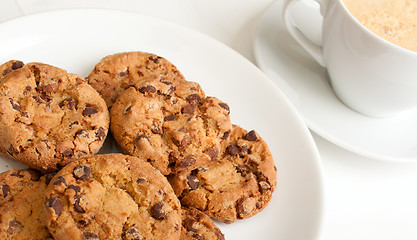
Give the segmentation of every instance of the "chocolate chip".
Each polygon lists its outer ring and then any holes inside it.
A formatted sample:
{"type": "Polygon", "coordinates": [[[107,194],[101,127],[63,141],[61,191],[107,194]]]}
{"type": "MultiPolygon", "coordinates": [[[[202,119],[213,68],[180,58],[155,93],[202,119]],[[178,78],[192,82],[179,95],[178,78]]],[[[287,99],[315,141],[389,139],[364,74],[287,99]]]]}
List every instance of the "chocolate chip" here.
{"type": "Polygon", "coordinates": [[[187,95],[186,99],[188,103],[192,104],[196,104],[201,102],[201,97],[197,94],[192,94],[188,96],[187,95]]]}
{"type": "Polygon", "coordinates": [[[79,195],[75,195],[74,198],[74,210],[79,213],[85,213],[85,210],[81,207],[80,203],[81,199],[81,196],[79,195]]]}
{"type": "Polygon", "coordinates": [[[104,129],[101,127],[97,130],[96,135],[96,136],[99,140],[103,140],[106,136],[106,133],[104,129]]]}
{"type": "Polygon", "coordinates": [[[22,226],[18,221],[12,220],[9,223],[9,228],[7,230],[7,234],[9,235],[13,235],[18,233],[22,230],[22,226]]]}
{"type": "Polygon", "coordinates": [[[82,235],[84,235],[84,239],[99,239],[99,236],[94,233],[88,232],[87,232],[82,235]]]}
{"type": "Polygon", "coordinates": [[[17,111],[20,111],[20,107],[18,103],[14,102],[15,101],[11,98],[9,98],[11,104],[13,109],[17,111]]]}
{"type": "Polygon", "coordinates": [[[235,144],[230,144],[226,149],[229,155],[234,156],[236,156],[239,152],[239,147],[235,144]]]}
{"type": "Polygon", "coordinates": [[[141,71],[137,71],[137,73],[139,77],[143,77],[144,75],[141,71]]]}
{"type": "Polygon", "coordinates": [[[27,91],[31,91],[32,87],[31,89],[31,86],[26,86],[25,90],[27,91]]]}
{"type": "Polygon", "coordinates": [[[4,184],[0,185],[0,187],[2,192],[3,198],[6,198],[10,191],[9,186],[5,184],[4,184]]]}
{"type": "Polygon", "coordinates": [[[127,240],[140,240],[141,238],[141,236],[139,232],[136,228],[131,228],[127,230],[126,231],[124,234],[124,238],[122,239],[127,240]]]}
{"type": "Polygon", "coordinates": [[[67,106],[69,110],[72,110],[76,108],[78,104],[78,101],[76,99],[72,98],[68,98],[64,99],[61,103],[60,101],[59,105],[62,109],[65,106],[67,106]]]}
{"type": "Polygon", "coordinates": [[[73,185],[69,185],[68,188],[73,190],[78,193],[81,191],[81,187],[79,186],[73,185]]]}
{"type": "Polygon", "coordinates": [[[228,132],[224,132],[223,136],[220,138],[223,140],[227,139],[229,137],[230,133],[228,132]]]}
{"type": "Polygon", "coordinates": [[[138,136],[135,140],[135,145],[137,145],[141,138],[142,139],[143,138],[147,140],[148,142],[149,140],[149,139],[146,135],[142,134],[138,136]]]}
{"type": "Polygon", "coordinates": [[[163,131],[161,127],[154,123],[152,123],[153,129],[152,127],[151,132],[155,134],[162,135],[163,133],[163,131]]]}
{"type": "Polygon", "coordinates": [[[222,102],[218,104],[220,105],[219,106],[226,110],[227,110],[228,114],[227,112],[228,115],[230,113],[230,109],[228,105],[228,104],[222,102]]]}
{"type": "Polygon", "coordinates": [[[16,70],[23,67],[24,65],[25,64],[21,61],[15,61],[12,65],[12,70],[16,70]]]}
{"type": "Polygon", "coordinates": [[[73,149],[67,149],[63,151],[62,154],[63,157],[72,157],[73,155],[73,149]]]}
{"type": "Polygon", "coordinates": [[[190,189],[194,190],[195,189],[199,186],[199,181],[197,177],[193,175],[189,175],[188,177],[187,175],[187,183],[190,188],[190,189]]]}
{"type": "Polygon", "coordinates": [[[164,205],[164,203],[163,202],[159,202],[157,203],[151,207],[150,212],[152,217],[158,220],[161,220],[165,218],[166,216],[166,214],[163,209],[164,205]]]}
{"type": "Polygon", "coordinates": [[[85,165],[78,165],[74,168],[73,173],[74,177],[77,179],[82,180],[86,180],[90,177],[91,171],[90,167],[89,167],[85,165]]]}
{"type": "Polygon", "coordinates": [[[170,81],[166,80],[161,80],[161,84],[162,83],[166,85],[171,85],[174,84],[170,81]]]}
{"type": "Polygon", "coordinates": [[[143,94],[148,93],[154,93],[156,92],[156,88],[154,86],[150,85],[147,86],[139,88],[139,90],[138,91],[143,94]]]}
{"type": "Polygon", "coordinates": [[[171,115],[169,115],[164,117],[164,121],[175,121],[177,118],[177,116],[173,114],[171,115]]]}
{"type": "Polygon", "coordinates": [[[250,141],[258,141],[258,138],[254,130],[252,130],[249,132],[244,136],[243,135],[243,139],[250,141]]]}
{"type": "Polygon", "coordinates": [[[89,117],[94,114],[98,113],[98,109],[94,107],[88,107],[88,106],[82,111],[82,115],[86,117],[89,117]]]}
{"type": "Polygon", "coordinates": [[[259,190],[261,194],[262,192],[262,194],[270,190],[271,190],[271,188],[270,184],[265,181],[260,181],[259,184],[259,190]]]}
{"type": "Polygon", "coordinates": [[[186,218],[183,222],[183,224],[185,228],[188,231],[195,232],[199,231],[194,227],[194,225],[197,221],[193,218],[188,218],[190,217],[186,218]]]}
{"type": "Polygon", "coordinates": [[[45,93],[54,93],[58,91],[58,84],[56,83],[51,83],[51,84],[39,86],[38,85],[37,90],[45,93]]]}
{"type": "Polygon", "coordinates": [[[247,214],[248,214],[248,213],[245,207],[245,199],[247,198],[242,198],[237,201],[236,210],[239,216],[242,217],[247,214]]]}
{"type": "Polygon", "coordinates": [[[41,101],[49,102],[52,101],[52,97],[48,95],[47,95],[44,93],[43,93],[38,97],[42,100],[41,101]]]}
{"type": "Polygon", "coordinates": [[[65,178],[62,176],[58,176],[54,183],[52,184],[54,185],[58,185],[62,184],[67,185],[65,178]]]}
{"type": "Polygon", "coordinates": [[[200,235],[196,233],[195,233],[191,236],[194,238],[199,240],[203,240],[203,237],[200,235]]]}
{"type": "Polygon", "coordinates": [[[75,134],[75,137],[80,136],[86,138],[90,137],[89,136],[88,131],[84,129],[82,129],[78,130],[75,134]]]}
{"type": "Polygon", "coordinates": [[[159,58],[162,58],[158,56],[150,56],[149,59],[150,60],[154,62],[156,64],[160,63],[159,62],[159,58]]]}
{"type": "Polygon", "coordinates": [[[125,69],[127,70],[118,73],[118,75],[122,77],[128,75],[129,73],[129,69],[125,69]]]}
{"type": "Polygon", "coordinates": [[[52,197],[46,200],[46,206],[53,209],[56,215],[60,216],[63,210],[63,206],[62,203],[60,199],[55,197],[52,197]]]}
{"type": "Polygon", "coordinates": [[[190,115],[194,113],[194,112],[197,107],[197,106],[193,104],[190,104],[185,106],[181,109],[181,113],[186,114],[190,114],[190,115]]]}
{"type": "Polygon", "coordinates": [[[204,153],[208,155],[211,159],[212,160],[213,160],[218,156],[219,152],[218,148],[216,147],[212,147],[210,148],[205,150],[204,153]]]}
{"type": "Polygon", "coordinates": [[[136,182],[139,183],[147,182],[148,181],[144,178],[140,178],[142,177],[138,178],[136,182]]]}
{"type": "Polygon", "coordinates": [[[77,227],[81,229],[86,227],[87,226],[91,223],[91,220],[89,219],[85,220],[84,219],[77,221],[77,227]]]}
{"type": "Polygon", "coordinates": [[[8,74],[13,71],[11,68],[6,68],[3,72],[3,76],[4,76],[8,74]]]}
{"type": "Polygon", "coordinates": [[[189,155],[185,157],[175,165],[178,167],[183,168],[188,167],[192,165],[196,162],[196,157],[192,155],[189,155]]]}
{"type": "Polygon", "coordinates": [[[238,165],[237,167],[236,165],[236,172],[237,172],[243,176],[244,178],[246,175],[248,170],[247,167],[246,167],[242,165],[238,165]]]}

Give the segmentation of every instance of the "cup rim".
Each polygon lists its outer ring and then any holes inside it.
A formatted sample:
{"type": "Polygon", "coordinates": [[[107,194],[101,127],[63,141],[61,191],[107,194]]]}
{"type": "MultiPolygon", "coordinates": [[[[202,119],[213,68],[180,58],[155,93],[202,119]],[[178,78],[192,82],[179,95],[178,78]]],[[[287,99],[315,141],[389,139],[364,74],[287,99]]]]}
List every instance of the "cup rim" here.
{"type": "Polygon", "coordinates": [[[414,51],[410,49],[403,47],[391,42],[380,36],[374,32],[369,29],[365,26],[355,17],[353,15],[346,6],[344,2],[344,0],[338,0],[339,3],[343,8],[347,14],[355,24],[359,27],[364,31],[370,34],[373,38],[377,39],[384,44],[392,47],[395,49],[397,49],[402,52],[412,54],[417,56],[417,51],[414,51]]]}

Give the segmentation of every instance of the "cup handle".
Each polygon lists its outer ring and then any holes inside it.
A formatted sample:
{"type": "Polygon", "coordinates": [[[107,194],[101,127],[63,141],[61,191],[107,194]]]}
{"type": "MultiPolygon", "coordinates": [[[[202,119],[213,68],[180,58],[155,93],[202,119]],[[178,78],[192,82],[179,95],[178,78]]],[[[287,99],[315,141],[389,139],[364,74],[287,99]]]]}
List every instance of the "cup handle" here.
{"type": "MultiPolygon", "coordinates": [[[[291,11],[288,10],[296,3],[303,0],[284,0],[282,11],[283,21],[287,29],[294,39],[314,58],[321,66],[325,67],[325,64],[323,56],[322,47],[321,45],[317,45],[314,43],[302,32],[297,27],[291,20],[291,11]]],[[[320,6],[320,11],[323,16],[323,12],[324,13],[327,6],[327,0],[315,0],[320,6]]]]}

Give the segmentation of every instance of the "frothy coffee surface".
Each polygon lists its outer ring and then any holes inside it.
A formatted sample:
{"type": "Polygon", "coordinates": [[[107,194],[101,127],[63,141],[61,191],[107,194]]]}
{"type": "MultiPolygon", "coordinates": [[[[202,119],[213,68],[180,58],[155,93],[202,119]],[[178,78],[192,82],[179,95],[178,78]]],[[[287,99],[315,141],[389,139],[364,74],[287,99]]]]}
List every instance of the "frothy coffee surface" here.
{"type": "Polygon", "coordinates": [[[372,31],[383,38],[397,45],[417,52],[417,0],[343,0],[346,6],[352,14],[357,19],[365,26],[372,31]]]}

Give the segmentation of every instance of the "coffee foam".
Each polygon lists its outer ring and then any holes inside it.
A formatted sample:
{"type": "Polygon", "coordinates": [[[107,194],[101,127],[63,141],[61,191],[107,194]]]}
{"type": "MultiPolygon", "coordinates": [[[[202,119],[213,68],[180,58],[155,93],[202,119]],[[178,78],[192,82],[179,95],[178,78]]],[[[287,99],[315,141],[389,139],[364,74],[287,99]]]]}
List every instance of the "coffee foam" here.
{"type": "Polygon", "coordinates": [[[353,16],[361,22],[365,26],[372,31],[383,38],[397,45],[417,52],[417,0],[343,0],[346,6],[353,16]]]}

